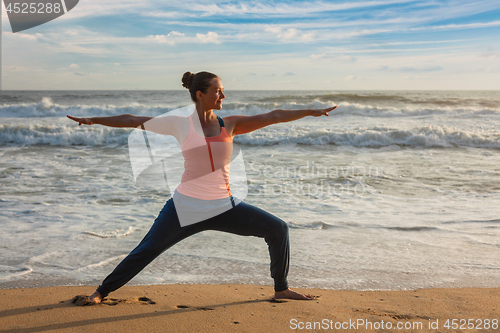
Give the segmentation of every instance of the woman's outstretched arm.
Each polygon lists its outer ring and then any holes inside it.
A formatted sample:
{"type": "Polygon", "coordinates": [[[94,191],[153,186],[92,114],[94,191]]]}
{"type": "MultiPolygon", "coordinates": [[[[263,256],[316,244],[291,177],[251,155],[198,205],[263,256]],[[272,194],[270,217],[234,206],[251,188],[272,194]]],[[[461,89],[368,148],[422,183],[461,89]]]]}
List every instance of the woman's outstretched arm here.
{"type": "Polygon", "coordinates": [[[180,128],[184,117],[176,116],[151,117],[145,116],[135,116],[131,114],[125,114],[121,115],[104,117],[80,118],[67,115],[67,117],[79,123],[79,126],[83,124],[88,125],[98,124],[111,127],[134,128],[142,129],[164,135],[173,135],[180,143],[183,137],[180,128]]]}
{"type": "Polygon", "coordinates": [[[67,117],[79,123],[79,126],[83,124],[90,125],[97,124],[112,127],[127,127],[136,128],[154,117],[140,116],[135,116],[131,114],[123,114],[123,115],[104,117],[80,118],[67,115],[67,117]]]}
{"type": "Polygon", "coordinates": [[[285,110],[278,109],[267,113],[252,116],[230,116],[224,118],[224,122],[227,123],[227,129],[233,136],[248,133],[267,126],[278,123],[294,121],[308,116],[312,116],[316,117],[324,115],[329,116],[328,112],[334,110],[337,106],[324,109],[285,110]]]}

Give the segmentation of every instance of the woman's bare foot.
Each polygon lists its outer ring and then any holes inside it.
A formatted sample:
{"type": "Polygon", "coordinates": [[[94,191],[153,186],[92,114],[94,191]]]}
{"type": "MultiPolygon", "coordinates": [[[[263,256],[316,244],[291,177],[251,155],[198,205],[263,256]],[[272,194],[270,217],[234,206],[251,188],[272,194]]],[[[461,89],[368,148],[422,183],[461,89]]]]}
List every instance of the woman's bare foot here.
{"type": "Polygon", "coordinates": [[[102,297],[98,291],[95,291],[89,298],[91,302],[97,304],[101,302],[102,298],[102,297]]]}
{"type": "Polygon", "coordinates": [[[312,300],[312,297],[309,295],[304,295],[288,289],[282,291],[276,292],[275,293],[274,299],[287,299],[306,300],[312,300]]]}
{"type": "Polygon", "coordinates": [[[72,304],[73,303],[79,306],[88,306],[95,305],[101,302],[102,298],[102,297],[97,291],[95,292],[91,296],[83,295],[79,295],[75,296],[72,300],[72,304]]]}

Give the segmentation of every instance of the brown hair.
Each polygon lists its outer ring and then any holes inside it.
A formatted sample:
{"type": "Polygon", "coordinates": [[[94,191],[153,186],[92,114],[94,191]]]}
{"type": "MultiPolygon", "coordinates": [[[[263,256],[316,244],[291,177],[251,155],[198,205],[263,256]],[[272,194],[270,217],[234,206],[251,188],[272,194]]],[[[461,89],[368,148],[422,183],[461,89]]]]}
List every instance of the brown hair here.
{"type": "Polygon", "coordinates": [[[182,81],[182,86],[188,89],[191,95],[191,99],[196,103],[197,102],[196,93],[198,90],[205,94],[207,90],[210,86],[211,79],[218,78],[218,76],[209,72],[203,71],[196,73],[187,72],[183,74],[182,81]]]}

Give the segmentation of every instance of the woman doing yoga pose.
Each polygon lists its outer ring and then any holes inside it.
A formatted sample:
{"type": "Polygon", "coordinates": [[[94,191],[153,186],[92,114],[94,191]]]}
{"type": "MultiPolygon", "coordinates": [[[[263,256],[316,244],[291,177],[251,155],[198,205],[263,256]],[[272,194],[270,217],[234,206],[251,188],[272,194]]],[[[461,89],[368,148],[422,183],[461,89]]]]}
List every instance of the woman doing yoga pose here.
{"type": "Polygon", "coordinates": [[[105,126],[139,128],[175,137],[181,146],[185,168],[180,185],[176,189],[159,214],[151,228],[139,245],[120,263],[89,298],[90,303],[99,303],[102,299],[128,282],[161,253],[180,241],[196,233],[206,230],[216,230],[244,236],[253,236],[264,238],[268,245],[271,260],[270,269],[274,282],[275,298],[310,300],[311,296],[298,293],[288,288],[287,278],[289,266],[290,252],[288,228],[286,222],[261,209],[246,203],[232,196],[229,184],[229,167],[231,159],[233,137],[237,135],[248,133],[273,124],[292,121],[308,116],[325,116],[336,107],[323,109],[287,110],[274,110],[270,112],[251,116],[237,115],[220,118],[212,110],[222,110],[222,102],[225,97],[222,83],[219,77],[209,72],[200,72],[196,74],[186,72],[182,78],[183,86],[189,90],[197,109],[188,117],[173,116],[157,118],[127,114],[115,116],[86,118],[68,117],[82,125],[100,124],[105,126]]]}

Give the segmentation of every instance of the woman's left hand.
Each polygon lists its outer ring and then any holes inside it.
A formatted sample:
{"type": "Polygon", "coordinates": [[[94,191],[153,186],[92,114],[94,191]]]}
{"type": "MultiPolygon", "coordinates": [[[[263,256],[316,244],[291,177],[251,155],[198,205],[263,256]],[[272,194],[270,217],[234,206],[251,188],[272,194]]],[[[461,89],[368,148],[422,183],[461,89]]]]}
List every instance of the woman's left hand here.
{"type": "Polygon", "coordinates": [[[332,107],[324,109],[314,109],[310,111],[312,111],[311,115],[315,117],[318,117],[323,115],[328,116],[329,116],[329,112],[337,108],[337,106],[333,106],[335,107],[332,107]]]}

